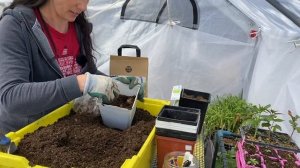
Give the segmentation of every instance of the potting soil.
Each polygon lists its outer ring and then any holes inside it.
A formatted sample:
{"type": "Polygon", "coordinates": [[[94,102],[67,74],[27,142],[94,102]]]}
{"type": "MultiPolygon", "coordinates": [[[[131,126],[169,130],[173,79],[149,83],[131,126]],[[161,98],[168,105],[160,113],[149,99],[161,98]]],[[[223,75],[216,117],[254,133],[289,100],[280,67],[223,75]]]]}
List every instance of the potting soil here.
{"type": "Polygon", "coordinates": [[[77,113],[71,112],[71,114],[59,120],[52,125],[39,129],[33,133],[25,136],[20,143],[16,155],[24,156],[29,160],[31,165],[40,165],[54,168],[57,167],[61,168],[65,167],[114,168],[118,168],[123,164],[125,160],[130,158],[138,152],[154,126],[155,122],[155,117],[151,116],[148,112],[141,109],[137,109],[133,120],[132,125],[129,129],[122,131],[109,128],[103,125],[100,116],[96,116],[88,113],[77,113]]]}

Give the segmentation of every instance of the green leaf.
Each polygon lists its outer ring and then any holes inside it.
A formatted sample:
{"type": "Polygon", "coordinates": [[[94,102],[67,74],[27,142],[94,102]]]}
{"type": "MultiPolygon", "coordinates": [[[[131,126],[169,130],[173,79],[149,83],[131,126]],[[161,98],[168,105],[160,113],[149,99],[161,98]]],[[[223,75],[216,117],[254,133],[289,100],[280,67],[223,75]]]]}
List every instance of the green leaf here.
{"type": "Polygon", "coordinates": [[[276,118],[278,119],[274,119],[274,122],[281,122],[285,120],[282,119],[276,118]]]}
{"type": "Polygon", "coordinates": [[[266,108],[267,109],[271,107],[271,104],[269,104],[265,106],[262,108],[266,108]]]}
{"type": "Polygon", "coordinates": [[[300,133],[300,127],[297,127],[296,129],[297,133],[300,133]]]}
{"type": "Polygon", "coordinates": [[[262,123],[262,127],[268,127],[272,125],[269,123],[262,123]]]}
{"type": "Polygon", "coordinates": [[[282,130],[281,127],[282,126],[280,126],[276,124],[276,125],[273,126],[273,131],[280,130],[281,131],[282,130]]]}

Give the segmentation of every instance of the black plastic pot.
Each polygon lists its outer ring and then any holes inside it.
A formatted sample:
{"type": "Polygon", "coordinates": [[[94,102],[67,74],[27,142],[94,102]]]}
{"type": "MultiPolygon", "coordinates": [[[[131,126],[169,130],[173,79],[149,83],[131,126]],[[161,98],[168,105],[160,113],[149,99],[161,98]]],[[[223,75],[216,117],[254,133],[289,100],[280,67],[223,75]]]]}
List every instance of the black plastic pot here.
{"type": "Polygon", "coordinates": [[[199,127],[199,132],[197,133],[200,133],[202,128],[206,113],[208,105],[210,102],[211,96],[209,93],[201,92],[193,90],[186,89],[182,89],[179,101],[179,106],[183,107],[187,107],[200,109],[200,115],[201,117],[199,127]]]}
{"type": "Polygon", "coordinates": [[[185,140],[191,140],[193,141],[197,139],[199,125],[200,119],[200,110],[195,108],[191,108],[174,106],[165,105],[160,112],[156,120],[156,135],[177,138],[185,140]]]}

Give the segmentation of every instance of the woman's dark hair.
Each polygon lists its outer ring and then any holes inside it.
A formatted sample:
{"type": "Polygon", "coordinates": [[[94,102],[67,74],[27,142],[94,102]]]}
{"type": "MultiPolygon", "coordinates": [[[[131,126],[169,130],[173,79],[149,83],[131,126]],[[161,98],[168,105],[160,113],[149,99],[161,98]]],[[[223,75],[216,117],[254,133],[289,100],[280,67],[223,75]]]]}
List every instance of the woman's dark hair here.
{"type": "MultiPolygon", "coordinates": [[[[83,55],[79,55],[77,59],[78,65],[79,63],[82,67],[86,61],[87,64],[87,70],[91,73],[96,73],[97,69],[95,68],[94,57],[92,53],[94,49],[93,47],[92,40],[90,35],[92,30],[92,24],[88,22],[88,21],[84,12],[83,12],[79,15],[78,15],[75,21],[79,26],[81,32],[83,36],[82,37],[82,43],[84,48],[85,56],[83,55]]],[[[49,0],[13,0],[13,1],[8,7],[4,8],[3,12],[7,9],[12,9],[18,5],[23,5],[32,8],[38,8],[44,5],[49,0]]],[[[80,38],[79,41],[80,43],[80,38]]]]}

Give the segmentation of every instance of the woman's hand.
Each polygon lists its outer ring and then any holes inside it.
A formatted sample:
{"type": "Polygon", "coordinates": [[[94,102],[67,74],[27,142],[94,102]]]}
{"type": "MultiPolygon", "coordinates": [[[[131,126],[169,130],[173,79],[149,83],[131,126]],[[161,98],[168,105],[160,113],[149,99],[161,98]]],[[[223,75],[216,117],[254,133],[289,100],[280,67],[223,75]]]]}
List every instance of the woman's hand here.
{"type": "Polygon", "coordinates": [[[101,101],[105,104],[109,104],[113,101],[116,96],[117,98],[120,92],[116,83],[115,80],[110,77],[106,76],[98,75],[91,74],[87,72],[86,75],[86,81],[84,85],[83,94],[88,94],[93,97],[96,97],[103,100],[101,101]]]}

